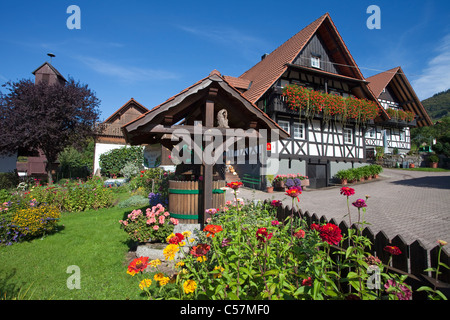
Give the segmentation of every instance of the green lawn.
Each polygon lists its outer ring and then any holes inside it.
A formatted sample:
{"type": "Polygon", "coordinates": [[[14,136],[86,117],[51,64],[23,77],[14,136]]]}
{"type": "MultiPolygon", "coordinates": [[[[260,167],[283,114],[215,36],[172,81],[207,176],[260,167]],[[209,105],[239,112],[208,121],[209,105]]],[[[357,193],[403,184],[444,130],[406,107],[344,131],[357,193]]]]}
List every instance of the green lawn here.
{"type": "Polygon", "coordinates": [[[62,230],[54,234],[28,242],[23,242],[7,247],[0,247],[0,299],[9,299],[13,298],[34,299],[142,299],[137,283],[138,281],[126,273],[127,266],[126,259],[126,254],[129,250],[127,234],[121,229],[118,220],[122,219],[125,212],[130,212],[133,208],[125,209],[114,207],[109,209],[94,210],[78,213],[63,213],[59,224],[62,230]],[[68,289],[67,280],[73,273],[67,273],[67,268],[72,265],[80,267],[80,289],[68,289]],[[30,288],[24,298],[22,294],[30,288]]]}

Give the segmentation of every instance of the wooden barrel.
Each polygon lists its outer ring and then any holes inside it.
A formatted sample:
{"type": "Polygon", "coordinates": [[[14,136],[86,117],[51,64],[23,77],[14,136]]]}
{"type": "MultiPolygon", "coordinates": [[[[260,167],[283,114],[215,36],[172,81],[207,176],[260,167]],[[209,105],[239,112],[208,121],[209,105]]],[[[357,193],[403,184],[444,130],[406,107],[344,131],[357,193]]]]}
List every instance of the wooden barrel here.
{"type": "MultiPolygon", "coordinates": [[[[179,181],[169,180],[169,210],[170,216],[179,220],[179,223],[188,224],[192,224],[203,223],[204,214],[204,210],[209,208],[203,209],[203,196],[202,183],[198,181],[179,181]]],[[[226,182],[222,180],[219,181],[213,181],[213,197],[212,202],[213,208],[222,208],[225,204],[225,191],[219,188],[225,187],[226,182]]]]}

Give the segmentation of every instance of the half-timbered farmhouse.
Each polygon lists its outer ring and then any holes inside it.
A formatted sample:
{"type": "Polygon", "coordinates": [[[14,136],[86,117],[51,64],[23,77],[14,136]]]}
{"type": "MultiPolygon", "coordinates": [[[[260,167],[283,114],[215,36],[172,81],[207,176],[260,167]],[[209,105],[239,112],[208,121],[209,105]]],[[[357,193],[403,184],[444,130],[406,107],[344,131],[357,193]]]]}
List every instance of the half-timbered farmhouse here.
{"type": "Polygon", "coordinates": [[[383,147],[385,153],[393,153],[396,148],[399,153],[407,153],[411,148],[410,131],[411,127],[419,127],[432,125],[432,121],[415,93],[401,67],[397,67],[367,78],[369,86],[374,94],[378,99],[383,108],[389,113],[391,119],[369,127],[366,132],[365,139],[367,157],[371,157],[376,151],[376,147],[383,147]]]}
{"type": "MultiPolygon", "coordinates": [[[[266,147],[261,145],[243,150],[235,149],[231,151],[235,157],[245,155],[249,160],[254,153],[258,154],[258,162],[232,163],[239,177],[247,177],[252,187],[263,188],[266,183],[266,175],[297,173],[309,176],[310,186],[314,188],[324,187],[331,184],[334,176],[339,170],[366,165],[368,159],[375,151],[375,146],[383,146],[389,152],[396,148],[403,153],[410,149],[409,127],[431,125],[430,120],[408,81],[399,67],[367,79],[363,75],[328,13],[326,13],[293,36],[269,54],[264,54],[258,63],[238,77],[217,74],[228,84],[240,92],[242,97],[270,117],[284,133],[284,138],[271,140],[267,146],[268,153],[263,152],[266,147]]],[[[228,115],[236,114],[230,105],[228,115]]],[[[249,125],[256,119],[243,119],[249,125]]]]}
{"type": "MultiPolygon", "coordinates": [[[[330,184],[335,173],[340,170],[366,165],[367,159],[374,151],[374,145],[386,146],[386,151],[392,151],[396,146],[402,153],[410,150],[409,127],[416,125],[422,126],[432,124],[429,118],[400,67],[368,79],[365,79],[339,33],[329,14],[326,13],[282,44],[271,53],[263,55],[258,63],[237,78],[229,79],[243,94],[248,99],[264,111],[286,131],[290,134],[290,138],[278,142],[271,146],[271,165],[267,173],[276,174],[299,173],[309,176],[312,187],[324,187],[330,184]],[[365,118],[362,113],[352,118],[349,113],[333,116],[325,112],[326,103],[321,106],[322,112],[308,112],[303,109],[292,108],[292,101],[286,94],[286,88],[295,86],[309,89],[309,103],[314,104],[311,93],[318,93],[326,97],[337,95],[349,101],[369,101],[372,108],[379,108],[375,116],[365,118]],[[407,111],[412,118],[400,121],[398,109],[404,111],[401,115],[403,120],[407,111]],[[396,112],[391,112],[390,108],[395,106],[396,112]]],[[[242,171],[255,175],[259,174],[257,168],[250,166],[237,166],[242,171]]]]}

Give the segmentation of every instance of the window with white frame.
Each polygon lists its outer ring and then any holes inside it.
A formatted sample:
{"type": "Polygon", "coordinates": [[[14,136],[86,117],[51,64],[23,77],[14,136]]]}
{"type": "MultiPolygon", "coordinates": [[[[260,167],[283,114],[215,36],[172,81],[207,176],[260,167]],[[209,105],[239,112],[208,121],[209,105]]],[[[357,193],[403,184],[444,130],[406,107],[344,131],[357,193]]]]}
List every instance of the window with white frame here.
{"type": "Polygon", "coordinates": [[[374,127],[369,127],[366,132],[366,137],[369,138],[376,138],[376,132],[374,127]]]}
{"type": "Polygon", "coordinates": [[[293,125],[293,135],[294,139],[305,139],[305,127],[303,123],[298,123],[294,122],[293,125]]]}
{"type": "Polygon", "coordinates": [[[406,141],[406,134],[405,130],[400,130],[399,133],[399,137],[400,141],[406,141]]]}
{"type": "Polygon", "coordinates": [[[290,134],[290,125],[289,121],[282,120],[278,120],[278,125],[285,131],[290,134]]]}
{"type": "Polygon", "coordinates": [[[353,144],[353,130],[350,128],[344,128],[343,132],[344,134],[344,143],[349,144],[353,144]]]}
{"type": "Polygon", "coordinates": [[[320,68],[320,57],[316,56],[312,55],[314,56],[311,56],[311,67],[316,68],[320,68]]]}

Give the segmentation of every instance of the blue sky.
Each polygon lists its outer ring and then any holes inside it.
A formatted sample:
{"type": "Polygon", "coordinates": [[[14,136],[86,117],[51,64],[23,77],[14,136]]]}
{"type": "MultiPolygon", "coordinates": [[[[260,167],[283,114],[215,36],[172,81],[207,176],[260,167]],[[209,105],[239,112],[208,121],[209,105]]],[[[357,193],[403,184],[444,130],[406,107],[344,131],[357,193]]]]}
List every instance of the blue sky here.
{"type": "Polygon", "coordinates": [[[420,99],[425,99],[436,93],[450,88],[450,2],[445,0],[427,1],[383,1],[379,0],[331,1],[219,1],[105,1],[59,0],[21,1],[1,1],[0,6],[1,44],[0,49],[0,83],[33,77],[31,73],[44,62],[49,60],[47,53],[55,53],[52,63],[66,78],[71,77],[89,86],[101,101],[101,119],[105,119],[132,97],[150,109],[217,69],[224,75],[238,76],[258,62],[262,54],[269,53],[293,35],[326,12],[330,15],[359,67],[366,77],[397,66],[402,67],[420,99]],[[66,11],[70,5],[77,5],[81,10],[81,29],[69,30],[65,24],[70,15],[66,11]],[[381,10],[381,29],[367,29],[366,22],[370,15],[366,12],[368,5],[377,5],[381,10]]]}

